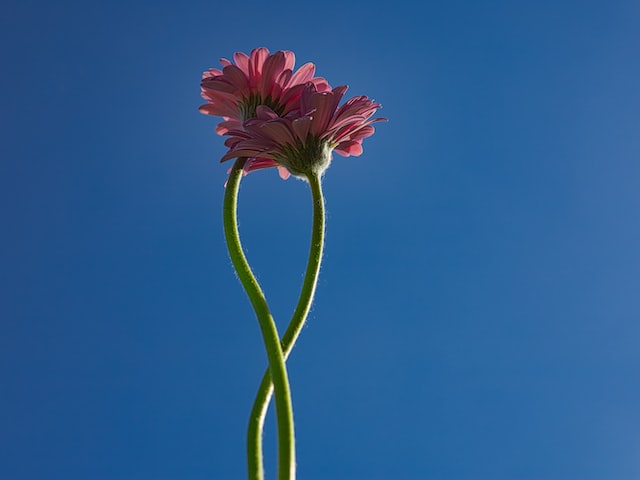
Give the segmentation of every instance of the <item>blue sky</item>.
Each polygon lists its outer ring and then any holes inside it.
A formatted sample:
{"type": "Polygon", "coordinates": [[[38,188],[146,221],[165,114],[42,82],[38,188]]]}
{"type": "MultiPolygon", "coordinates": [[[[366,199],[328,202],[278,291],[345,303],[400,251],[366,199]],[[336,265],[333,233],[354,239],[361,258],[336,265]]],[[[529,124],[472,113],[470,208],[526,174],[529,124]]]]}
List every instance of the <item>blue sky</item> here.
{"type": "MultiPolygon", "coordinates": [[[[0,133],[0,479],[191,480],[244,478],[244,426],[265,362],[257,325],[228,259],[222,233],[221,210],[226,167],[217,162],[226,150],[213,131],[215,119],[198,114],[200,74],[224,57],[259,46],[295,51],[299,65],[311,60],[332,85],[349,84],[349,95],[366,95],[381,103],[389,123],[380,124],[359,158],[336,157],[324,180],[328,212],[327,241],[316,304],[289,363],[297,430],[299,478],[307,480],[623,480],[640,478],[640,294],[640,62],[640,4],[634,1],[532,2],[517,1],[387,2],[49,2],[5,1],[0,19],[1,86],[0,133]]],[[[245,178],[240,194],[240,225],[244,243],[281,329],[292,311],[302,278],[309,239],[311,202],[304,182],[279,179],[275,171],[260,171],[245,178]]],[[[274,479],[274,423],[268,417],[266,467],[274,479]]]]}

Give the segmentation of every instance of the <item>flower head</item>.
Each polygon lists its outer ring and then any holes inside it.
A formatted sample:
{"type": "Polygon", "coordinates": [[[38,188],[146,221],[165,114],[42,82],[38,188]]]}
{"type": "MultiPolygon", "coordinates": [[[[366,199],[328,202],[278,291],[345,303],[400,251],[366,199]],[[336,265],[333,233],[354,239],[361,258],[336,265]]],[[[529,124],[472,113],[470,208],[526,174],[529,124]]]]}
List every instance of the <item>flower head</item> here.
{"type": "Polygon", "coordinates": [[[230,136],[225,143],[231,150],[221,159],[223,161],[238,157],[249,157],[260,161],[260,166],[249,165],[249,171],[259,168],[265,168],[275,166],[286,169],[291,174],[305,178],[312,174],[321,175],[331,162],[333,150],[343,156],[359,156],[362,152],[362,141],[374,133],[372,123],[387,120],[382,118],[371,118],[380,105],[364,96],[356,96],[339,106],[347,87],[341,86],[329,91],[318,91],[313,84],[307,84],[300,97],[299,110],[293,110],[283,116],[264,104],[256,108],[256,118],[247,120],[241,129],[233,129],[228,132],[230,136]]]}
{"type": "Polygon", "coordinates": [[[217,134],[224,135],[232,129],[241,129],[242,122],[255,117],[257,106],[265,105],[279,115],[285,115],[297,107],[299,99],[306,84],[312,83],[318,91],[330,90],[330,86],[323,78],[315,77],[315,65],[307,62],[294,73],[295,55],[289,51],[278,51],[272,54],[265,47],[252,50],[249,56],[241,52],[234,53],[234,63],[226,59],[221,59],[222,70],[214,68],[204,72],[201,84],[201,95],[208,102],[199,108],[201,113],[223,117],[223,121],[216,127],[217,134]]]}

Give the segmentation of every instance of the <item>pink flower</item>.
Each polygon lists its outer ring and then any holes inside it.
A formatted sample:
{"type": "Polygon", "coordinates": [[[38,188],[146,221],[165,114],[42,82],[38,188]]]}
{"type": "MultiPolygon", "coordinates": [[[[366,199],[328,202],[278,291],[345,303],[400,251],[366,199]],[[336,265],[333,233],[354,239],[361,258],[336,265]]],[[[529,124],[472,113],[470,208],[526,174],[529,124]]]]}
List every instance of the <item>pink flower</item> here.
{"type": "Polygon", "coordinates": [[[234,129],[227,132],[230,136],[224,144],[231,149],[220,161],[224,161],[238,157],[247,157],[260,159],[260,165],[249,166],[249,171],[259,168],[265,168],[274,166],[286,168],[290,173],[303,178],[312,174],[321,175],[329,165],[334,150],[342,156],[359,156],[362,152],[362,141],[374,133],[372,123],[387,120],[382,118],[371,118],[380,105],[364,96],[356,96],[339,106],[347,87],[341,86],[329,91],[318,91],[313,84],[307,84],[300,98],[299,110],[293,110],[282,116],[265,104],[256,108],[256,118],[247,120],[241,129],[234,129]]]}
{"type": "Polygon", "coordinates": [[[217,134],[226,135],[230,129],[242,129],[242,122],[254,117],[258,106],[265,105],[279,115],[285,115],[297,107],[301,95],[307,83],[312,83],[318,91],[330,90],[330,86],[323,78],[314,77],[315,65],[307,62],[294,73],[295,55],[289,51],[279,51],[272,54],[265,48],[256,48],[248,55],[239,51],[233,55],[235,64],[226,59],[221,59],[222,69],[211,69],[204,73],[201,84],[201,95],[207,102],[198,109],[201,113],[223,117],[223,121],[216,127],[217,134]]]}

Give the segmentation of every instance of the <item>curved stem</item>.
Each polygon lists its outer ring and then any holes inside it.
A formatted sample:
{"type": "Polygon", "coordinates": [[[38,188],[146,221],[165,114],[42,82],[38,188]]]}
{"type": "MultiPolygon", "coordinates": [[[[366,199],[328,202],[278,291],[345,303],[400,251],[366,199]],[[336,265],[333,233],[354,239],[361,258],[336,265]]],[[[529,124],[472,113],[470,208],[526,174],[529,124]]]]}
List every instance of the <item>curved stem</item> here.
{"type": "MultiPolygon", "coordinates": [[[[305,275],[299,299],[290,323],[283,336],[281,342],[284,358],[288,357],[301,331],[311,307],[319,274],[324,242],[325,222],[324,202],[321,185],[321,179],[318,175],[308,178],[311,190],[313,203],[313,220],[310,251],[305,275]]],[[[264,374],[253,405],[249,421],[247,439],[247,448],[249,471],[249,480],[262,480],[264,476],[262,453],[262,437],[264,422],[273,390],[273,385],[269,369],[264,374]]]]}
{"type": "Polygon", "coordinates": [[[244,255],[239,236],[237,221],[237,200],[240,181],[243,173],[243,169],[246,159],[240,157],[234,165],[230,174],[225,192],[223,212],[225,237],[230,257],[239,278],[252,304],[260,326],[269,364],[269,372],[272,379],[275,392],[275,400],[278,431],[278,480],[295,480],[295,453],[293,412],[289,385],[284,356],[275,322],[270,312],[263,293],[244,255]]]}

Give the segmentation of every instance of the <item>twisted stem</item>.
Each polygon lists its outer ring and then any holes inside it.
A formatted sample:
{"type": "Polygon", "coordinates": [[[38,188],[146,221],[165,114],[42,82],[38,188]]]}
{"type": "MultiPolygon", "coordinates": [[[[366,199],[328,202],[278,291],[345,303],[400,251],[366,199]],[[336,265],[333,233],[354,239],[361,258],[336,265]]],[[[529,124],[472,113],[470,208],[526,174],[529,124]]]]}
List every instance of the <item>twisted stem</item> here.
{"type": "MultiPolygon", "coordinates": [[[[302,329],[311,307],[319,274],[324,242],[325,220],[324,200],[321,185],[321,179],[319,175],[308,176],[313,202],[313,219],[310,251],[305,275],[299,299],[290,323],[281,339],[281,346],[285,359],[288,357],[302,329]]],[[[247,438],[248,474],[249,480],[264,480],[264,473],[262,450],[262,441],[264,422],[274,387],[274,383],[269,368],[264,373],[253,405],[249,420],[247,438]]]]}
{"type": "Polygon", "coordinates": [[[264,295],[245,257],[240,240],[237,222],[237,200],[240,182],[246,158],[238,158],[231,170],[225,191],[223,211],[225,237],[230,257],[240,281],[250,300],[258,320],[264,343],[269,365],[268,371],[273,384],[278,432],[278,480],[295,480],[295,448],[293,414],[290,390],[284,356],[275,322],[270,312],[264,295]]]}

